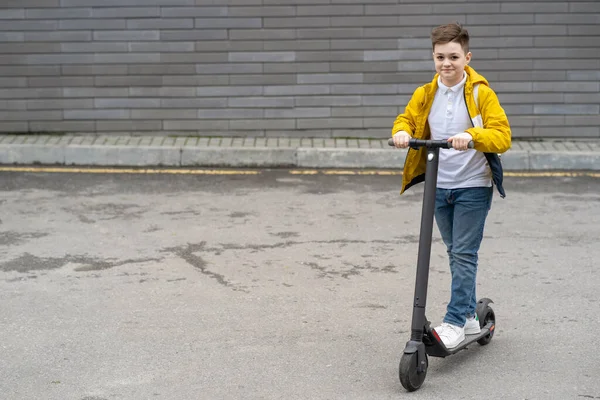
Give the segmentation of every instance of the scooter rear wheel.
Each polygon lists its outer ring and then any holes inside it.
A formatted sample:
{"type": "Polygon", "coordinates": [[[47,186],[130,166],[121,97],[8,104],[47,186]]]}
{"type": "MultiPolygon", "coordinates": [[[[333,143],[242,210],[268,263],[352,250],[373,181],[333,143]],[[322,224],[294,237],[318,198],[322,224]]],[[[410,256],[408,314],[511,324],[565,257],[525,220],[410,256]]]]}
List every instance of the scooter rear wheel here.
{"type": "Polygon", "coordinates": [[[425,354],[425,364],[424,371],[420,372],[417,371],[418,367],[418,357],[416,352],[409,354],[403,353],[399,366],[399,376],[401,384],[407,391],[411,392],[420,388],[424,381],[427,373],[428,363],[428,358],[425,354]]]}

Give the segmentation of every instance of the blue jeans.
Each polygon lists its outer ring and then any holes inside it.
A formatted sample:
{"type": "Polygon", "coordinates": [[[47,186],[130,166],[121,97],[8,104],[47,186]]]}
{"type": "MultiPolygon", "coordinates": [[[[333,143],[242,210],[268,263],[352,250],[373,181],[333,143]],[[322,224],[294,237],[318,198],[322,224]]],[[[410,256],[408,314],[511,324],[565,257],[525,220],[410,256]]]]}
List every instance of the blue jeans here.
{"type": "Polygon", "coordinates": [[[493,194],[493,187],[476,187],[460,189],[436,189],[435,218],[443,240],[447,247],[450,269],[452,278],[451,291],[451,298],[444,318],[444,322],[463,327],[467,316],[475,315],[476,299],[476,279],[478,259],[478,253],[483,236],[485,221],[490,208],[493,194]]]}

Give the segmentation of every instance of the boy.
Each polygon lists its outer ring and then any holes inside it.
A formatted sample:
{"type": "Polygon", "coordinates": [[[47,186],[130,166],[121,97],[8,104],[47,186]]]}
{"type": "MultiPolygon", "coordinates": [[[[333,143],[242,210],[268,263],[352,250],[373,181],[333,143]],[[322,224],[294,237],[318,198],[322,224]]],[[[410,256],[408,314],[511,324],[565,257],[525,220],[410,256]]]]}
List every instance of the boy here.
{"type": "MultiPolygon", "coordinates": [[[[506,116],[495,93],[488,85],[488,81],[468,65],[473,55],[469,51],[469,34],[459,23],[434,27],[431,36],[436,74],[432,82],[416,89],[404,112],[397,117],[393,125],[392,136],[396,147],[406,148],[410,138],[422,139],[447,140],[452,143],[452,149],[440,149],[438,180],[434,215],[443,240],[447,248],[452,279],[450,300],[442,325],[434,328],[447,348],[452,349],[465,339],[465,334],[475,334],[481,332],[475,312],[476,302],[476,279],[478,252],[483,235],[485,221],[491,205],[494,183],[503,198],[505,193],[502,187],[502,169],[498,155],[511,147],[511,130],[506,116]],[[474,149],[467,149],[470,141],[474,142],[474,149]]],[[[424,180],[426,149],[409,149],[405,162],[401,194],[411,186],[424,180]]]]}

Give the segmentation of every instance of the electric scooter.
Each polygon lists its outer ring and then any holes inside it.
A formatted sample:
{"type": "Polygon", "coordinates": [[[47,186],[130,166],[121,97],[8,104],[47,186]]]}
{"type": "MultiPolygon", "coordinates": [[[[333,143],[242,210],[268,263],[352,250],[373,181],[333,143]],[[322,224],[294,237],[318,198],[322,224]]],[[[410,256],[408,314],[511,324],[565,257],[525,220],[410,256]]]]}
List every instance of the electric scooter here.
{"type": "MultiPolygon", "coordinates": [[[[452,144],[444,140],[426,140],[410,139],[409,147],[416,150],[423,147],[427,148],[427,160],[419,242],[417,268],[410,340],[406,344],[399,366],[399,378],[402,385],[407,391],[414,391],[420,388],[426,377],[428,365],[428,355],[434,357],[446,357],[465,349],[475,341],[484,346],[490,342],[494,334],[496,320],[493,309],[488,305],[493,302],[488,298],[483,298],[478,301],[476,311],[479,321],[481,332],[477,334],[465,336],[465,340],[456,347],[451,349],[446,348],[437,333],[431,326],[425,315],[432,237],[439,158],[439,150],[452,148],[452,144]]],[[[393,139],[388,139],[388,145],[394,146],[393,139]]],[[[470,142],[468,147],[473,149],[473,142],[470,142]]]]}

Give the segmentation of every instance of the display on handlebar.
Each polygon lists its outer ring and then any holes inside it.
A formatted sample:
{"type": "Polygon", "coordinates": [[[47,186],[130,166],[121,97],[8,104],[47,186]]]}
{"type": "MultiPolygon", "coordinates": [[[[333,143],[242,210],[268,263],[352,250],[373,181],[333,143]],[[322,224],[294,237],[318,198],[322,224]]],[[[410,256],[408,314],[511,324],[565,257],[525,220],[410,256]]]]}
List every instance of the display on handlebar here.
{"type": "MultiPolygon", "coordinates": [[[[409,139],[409,147],[414,148],[424,147],[431,148],[438,148],[449,149],[453,148],[452,143],[445,140],[431,140],[409,139]]],[[[388,140],[388,146],[395,146],[394,144],[393,137],[388,140]]],[[[474,142],[470,141],[468,145],[469,150],[474,148],[474,142]]]]}

